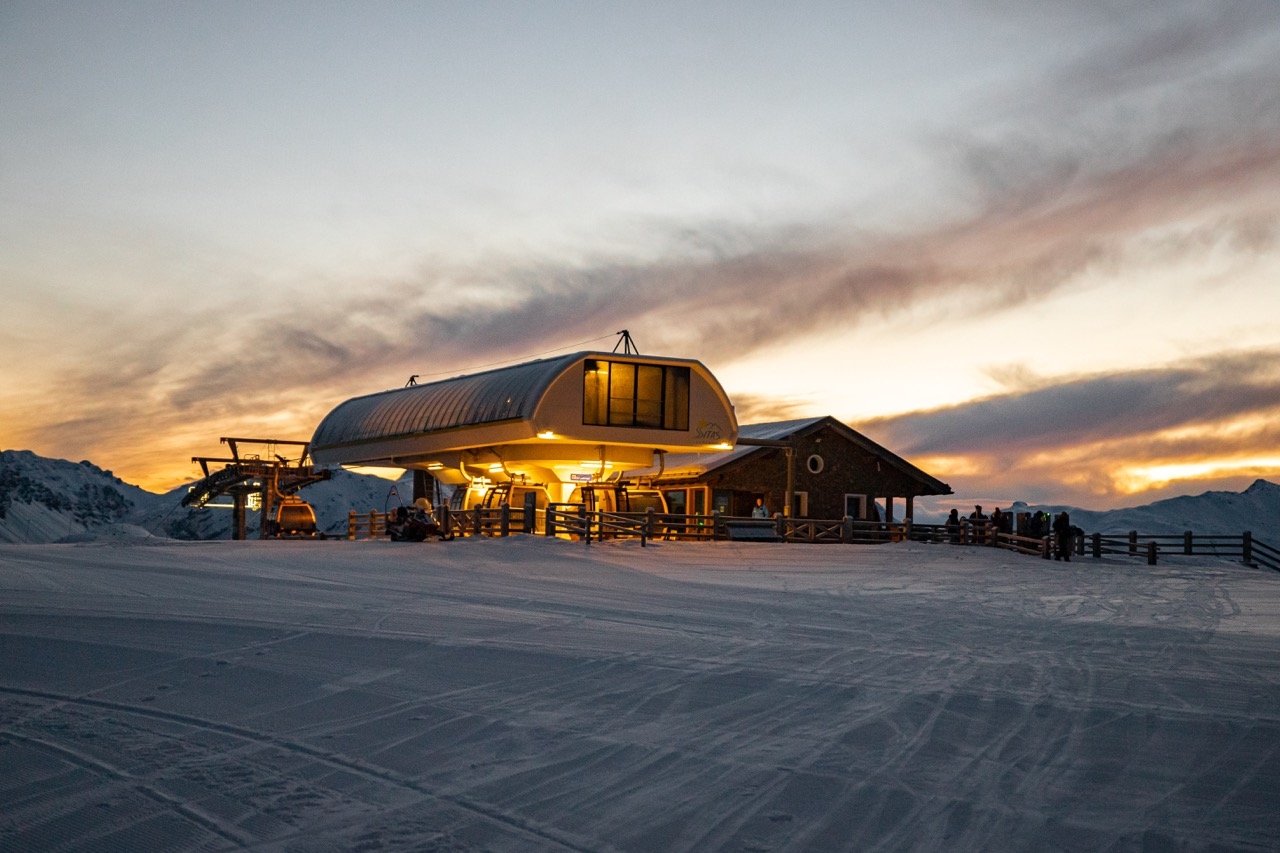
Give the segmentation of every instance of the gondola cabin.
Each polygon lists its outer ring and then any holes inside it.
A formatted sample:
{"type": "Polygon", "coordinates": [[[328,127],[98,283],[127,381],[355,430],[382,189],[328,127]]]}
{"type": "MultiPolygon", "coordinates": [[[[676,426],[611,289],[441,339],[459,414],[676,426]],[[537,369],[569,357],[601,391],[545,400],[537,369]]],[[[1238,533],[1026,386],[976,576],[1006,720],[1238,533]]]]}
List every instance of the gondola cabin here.
{"type": "Polygon", "coordinates": [[[298,498],[289,495],[276,508],[272,522],[272,535],[283,538],[310,538],[318,535],[317,521],[313,506],[298,498]]]}

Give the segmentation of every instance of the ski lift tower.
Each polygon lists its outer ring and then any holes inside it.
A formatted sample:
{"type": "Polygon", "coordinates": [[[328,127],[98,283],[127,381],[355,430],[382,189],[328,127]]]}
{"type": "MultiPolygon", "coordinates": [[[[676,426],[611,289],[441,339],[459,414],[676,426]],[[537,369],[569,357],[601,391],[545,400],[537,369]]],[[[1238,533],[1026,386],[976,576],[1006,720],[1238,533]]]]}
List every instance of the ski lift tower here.
{"type": "Polygon", "coordinates": [[[223,437],[221,441],[229,446],[232,454],[229,458],[193,457],[192,462],[201,465],[204,477],[195,483],[181,502],[182,506],[200,508],[222,495],[231,495],[233,503],[232,539],[239,540],[246,539],[246,508],[252,495],[258,497],[261,511],[260,538],[267,538],[267,521],[278,503],[305,486],[331,478],[331,471],[326,469],[315,470],[309,459],[309,441],[223,437]],[[286,447],[300,447],[296,461],[276,451],[286,447]],[[241,452],[240,445],[262,445],[260,452],[241,452]],[[223,463],[223,469],[210,471],[210,463],[223,463]]]}

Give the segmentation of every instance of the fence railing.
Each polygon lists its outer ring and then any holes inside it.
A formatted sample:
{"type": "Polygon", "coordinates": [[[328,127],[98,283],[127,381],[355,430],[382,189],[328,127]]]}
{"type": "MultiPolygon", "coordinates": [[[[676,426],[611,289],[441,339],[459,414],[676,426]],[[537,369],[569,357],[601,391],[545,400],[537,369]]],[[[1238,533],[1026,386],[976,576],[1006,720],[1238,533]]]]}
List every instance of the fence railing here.
{"type": "Polygon", "coordinates": [[[1196,534],[1189,530],[1181,534],[1143,534],[1131,530],[1124,536],[1094,533],[1089,536],[1089,550],[1095,558],[1104,554],[1144,557],[1149,565],[1157,565],[1160,555],[1213,556],[1239,560],[1246,565],[1280,570],[1280,550],[1254,539],[1250,531],[1238,535],[1196,534]]]}
{"type": "Polygon", "coordinates": [[[348,519],[347,539],[352,540],[359,538],[376,539],[386,535],[386,514],[375,510],[367,513],[358,513],[354,511],[349,512],[348,519]]]}
{"type": "Polygon", "coordinates": [[[447,539],[459,536],[508,536],[514,533],[533,533],[538,526],[538,511],[528,515],[523,507],[514,507],[504,504],[497,507],[474,507],[468,510],[452,510],[447,506],[438,507],[434,516],[447,539]]]}
{"type": "MultiPolygon", "coordinates": [[[[440,506],[434,514],[446,539],[461,536],[506,536],[517,533],[563,536],[588,541],[612,538],[638,538],[643,546],[653,539],[705,541],[730,539],[733,522],[749,521],[758,528],[764,520],[713,513],[706,515],[666,514],[650,509],[643,513],[588,512],[580,504],[551,504],[545,509],[527,513],[523,508],[506,506],[455,511],[440,506]]],[[[821,544],[878,544],[907,541],[997,547],[1047,560],[1056,554],[1055,537],[1031,537],[966,522],[958,526],[857,520],[850,517],[839,519],[788,518],[777,513],[771,520],[780,541],[821,544]]],[[[1246,565],[1280,571],[1280,549],[1253,538],[1249,530],[1237,535],[1209,534],[1145,534],[1130,530],[1127,534],[1080,534],[1071,539],[1071,555],[1100,558],[1104,555],[1143,558],[1150,565],[1157,565],[1161,555],[1213,556],[1238,560],[1246,565]]],[[[386,537],[386,513],[375,511],[361,513],[349,512],[347,539],[386,537]]]]}

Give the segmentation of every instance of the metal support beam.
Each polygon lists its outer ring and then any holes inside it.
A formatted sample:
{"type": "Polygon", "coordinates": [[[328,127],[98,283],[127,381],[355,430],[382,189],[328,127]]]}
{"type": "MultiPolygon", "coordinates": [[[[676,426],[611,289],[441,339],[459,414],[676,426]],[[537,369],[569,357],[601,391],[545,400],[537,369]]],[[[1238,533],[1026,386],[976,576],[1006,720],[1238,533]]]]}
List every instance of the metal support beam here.
{"type": "Polygon", "coordinates": [[[241,491],[237,491],[232,494],[233,500],[232,540],[241,541],[246,538],[246,494],[241,491]]]}

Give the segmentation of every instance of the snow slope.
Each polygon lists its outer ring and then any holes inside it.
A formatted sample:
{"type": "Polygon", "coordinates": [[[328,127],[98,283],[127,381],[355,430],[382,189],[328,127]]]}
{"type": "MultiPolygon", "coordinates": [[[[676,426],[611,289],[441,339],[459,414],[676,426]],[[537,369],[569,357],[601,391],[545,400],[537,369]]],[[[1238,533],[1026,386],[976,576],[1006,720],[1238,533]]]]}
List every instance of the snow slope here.
{"type": "Polygon", "coordinates": [[[0,850],[400,851],[1275,850],[1280,825],[1280,576],[1206,558],[1171,557],[1157,568],[1119,559],[1048,562],[993,549],[944,545],[818,546],[729,543],[595,543],[514,537],[411,544],[380,542],[167,542],[0,546],[0,850]]]}
{"type": "Polygon", "coordinates": [[[136,522],[163,503],[162,497],[126,483],[88,461],[76,463],[43,457],[29,451],[0,450],[0,542],[47,542],[84,533],[93,528],[123,522],[136,522]]]}

